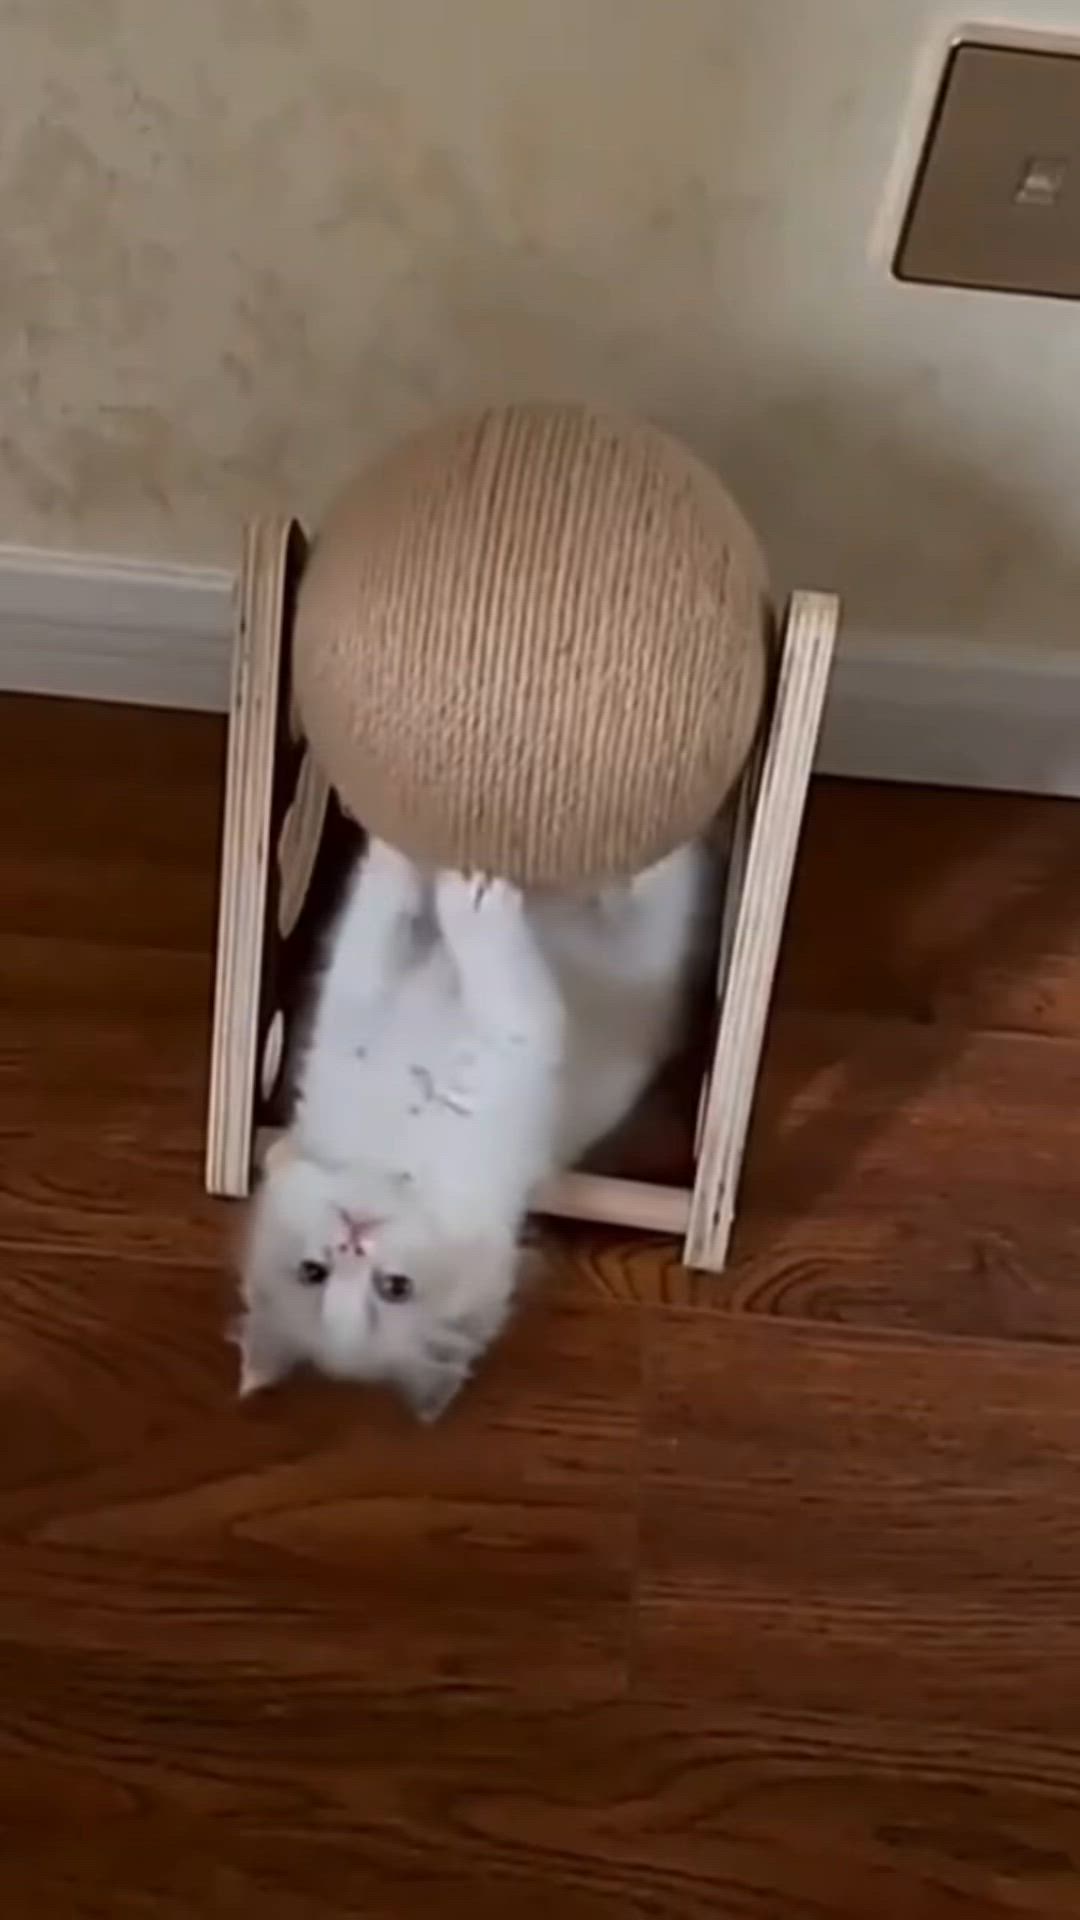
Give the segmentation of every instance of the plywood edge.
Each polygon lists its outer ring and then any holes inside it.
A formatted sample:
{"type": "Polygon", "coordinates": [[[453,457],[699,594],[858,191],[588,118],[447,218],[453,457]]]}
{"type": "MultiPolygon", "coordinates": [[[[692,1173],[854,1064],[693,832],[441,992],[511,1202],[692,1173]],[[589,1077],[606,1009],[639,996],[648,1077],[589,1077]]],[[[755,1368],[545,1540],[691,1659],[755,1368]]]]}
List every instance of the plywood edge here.
{"type": "Polygon", "coordinates": [[[602,1224],[679,1237],[687,1230],[690,1212],[690,1189],[570,1170],[557,1176],[539,1191],[532,1211],[574,1221],[602,1224]]]}
{"type": "Polygon", "coordinates": [[[236,607],[220,865],[218,920],[206,1140],[205,1183],[211,1194],[241,1198],[249,1191],[256,1068],[259,985],[266,912],[270,816],[282,646],[282,624],[288,550],[296,523],[292,516],[274,515],[255,520],[246,527],[236,607]]]}
{"type": "Polygon", "coordinates": [[[736,1197],[813,758],[816,747],[840,618],[840,600],[828,593],[801,591],[792,594],[785,621],[778,680],[766,739],[737,908],[735,912],[706,1105],[699,1131],[699,1151],[684,1256],[689,1266],[720,1272],[726,1261],[736,1197]]]}

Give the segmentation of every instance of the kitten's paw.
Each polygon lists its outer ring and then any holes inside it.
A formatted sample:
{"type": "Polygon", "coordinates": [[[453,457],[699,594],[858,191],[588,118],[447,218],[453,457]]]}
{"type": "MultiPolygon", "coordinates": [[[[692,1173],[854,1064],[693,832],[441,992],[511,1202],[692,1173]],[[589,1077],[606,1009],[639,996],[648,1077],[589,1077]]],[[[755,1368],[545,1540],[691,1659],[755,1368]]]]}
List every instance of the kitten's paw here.
{"type": "Polygon", "coordinates": [[[423,879],[417,868],[408,857],[386,842],[373,837],[369,842],[361,871],[360,883],[366,898],[388,917],[414,917],[420,912],[423,901],[423,879]]]}
{"type": "Polygon", "coordinates": [[[476,930],[500,922],[518,924],[523,910],[523,895],[510,881],[478,873],[469,874],[447,871],[439,875],[436,885],[436,908],[440,926],[451,945],[468,938],[476,930]]]}

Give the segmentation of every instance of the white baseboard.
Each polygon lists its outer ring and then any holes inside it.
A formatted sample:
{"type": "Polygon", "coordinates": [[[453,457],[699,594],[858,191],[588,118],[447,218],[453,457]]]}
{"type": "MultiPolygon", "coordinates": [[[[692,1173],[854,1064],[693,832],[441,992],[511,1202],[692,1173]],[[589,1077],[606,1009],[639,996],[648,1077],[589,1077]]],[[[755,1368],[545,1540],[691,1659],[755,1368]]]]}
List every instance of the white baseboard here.
{"type": "MultiPolygon", "coordinates": [[[[849,629],[836,661],[816,766],[818,771],[842,776],[1080,797],[1080,654],[994,649],[962,644],[937,647],[862,645],[849,629]]],[[[223,711],[228,699],[233,577],[224,571],[0,546],[0,690],[209,711],[223,711]]]]}
{"type": "Polygon", "coordinates": [[[228,700],[233,578],[227,571],[0,546],[0,690],[214,711],[225,709],[228,700]]]}
{"type": "Polygon", "coordinates": [[[966,642],[929,650],[917,647],[861,647],[850,634],[836,661],[817,759],[817,770],[841,776],[1080,798],[1080,653],[979,647],[966,642]]]}

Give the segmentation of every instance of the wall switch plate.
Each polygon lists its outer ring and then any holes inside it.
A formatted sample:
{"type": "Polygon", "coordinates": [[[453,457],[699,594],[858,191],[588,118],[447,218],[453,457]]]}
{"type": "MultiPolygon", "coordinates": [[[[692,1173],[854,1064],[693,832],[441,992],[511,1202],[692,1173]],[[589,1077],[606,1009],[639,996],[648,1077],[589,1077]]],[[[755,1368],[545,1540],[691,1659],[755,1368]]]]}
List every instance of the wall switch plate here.
{"type": "Polygon", "coordinates": [[[1080,299],[1080,46],[1067,52],[965,41],[951,49],[892,267],[897,277],[908,281],[1080,299]]]}

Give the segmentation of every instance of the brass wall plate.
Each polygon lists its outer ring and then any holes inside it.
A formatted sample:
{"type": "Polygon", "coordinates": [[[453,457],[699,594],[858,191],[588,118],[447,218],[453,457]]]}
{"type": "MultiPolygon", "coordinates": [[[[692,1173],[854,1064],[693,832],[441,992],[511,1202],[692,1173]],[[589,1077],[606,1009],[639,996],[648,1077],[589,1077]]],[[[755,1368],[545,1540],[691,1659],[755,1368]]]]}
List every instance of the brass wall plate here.
{"type": "Polygon", "coordinates": [[[950,52],[893,264],[896,277],[907,281],[1080,299],[1080,40],[1073,52],[970,42],[959,42],[950,52]]]}

